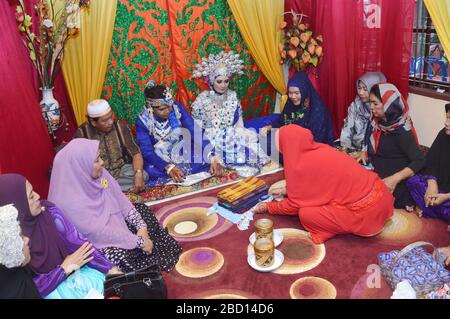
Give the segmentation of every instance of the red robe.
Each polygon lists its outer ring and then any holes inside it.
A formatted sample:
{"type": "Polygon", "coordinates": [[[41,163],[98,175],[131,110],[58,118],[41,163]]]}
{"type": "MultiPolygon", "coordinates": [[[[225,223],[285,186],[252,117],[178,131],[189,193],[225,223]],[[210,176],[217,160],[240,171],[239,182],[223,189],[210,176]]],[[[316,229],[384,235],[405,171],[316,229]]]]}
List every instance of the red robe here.
{"type": "Polygon", "coordinates": [[[279,202],[268,203],[269,214],[299,215],[300,220],[305,229],[309,231],[315,243],[322,243],[337,234],[343,234],[350,233],[362,236],[371,236],[380,232],[386,220],[392,216],[394,199],[390,191],[376,174],[367,170],[346,154],[324,144],[314,142],[311,132],[297,125],[283,126],[279,131],[279,149],[284,159],[284,170],[287,186],[287,198],[279,202]]]}

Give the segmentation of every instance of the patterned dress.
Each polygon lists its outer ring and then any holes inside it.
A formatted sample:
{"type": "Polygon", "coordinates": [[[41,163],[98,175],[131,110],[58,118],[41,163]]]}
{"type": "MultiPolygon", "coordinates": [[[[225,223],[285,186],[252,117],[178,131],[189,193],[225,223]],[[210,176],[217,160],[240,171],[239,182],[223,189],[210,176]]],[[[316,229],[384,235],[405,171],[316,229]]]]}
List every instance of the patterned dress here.
{"type": "Polygon", "coordinates": [[[140,236],[137,244],[137,248],[128,250],[116,247],[108,247],[101,249],[101,252],[124,272],[128,272],[148,267],[148,266],[157,264],[163,270],[168,272],[171,271],[177,262],[182,250],[181,246],[178,243],[168,232],[166,228],[161,228],[156,218],[150,210],[145,204],[136,204],[135,208],[128,216],[126,220],[127,226],[133,233],[137,233],[137,230],[143,227],[147,227],[149,236],[153,243],[153,252],[149,255],[142,250],[143,245],[143,241],[140,236]]]}
{"type": "Polygon", "coordinates": [[[259,168],[270,161],[270,159],[260,146],[257,133],[244,127],[241,105],[237,97],[236,92],[228,90],[223,94],[218,94],[213,91],[204,91],[198,96],[192,105],[192,115],[195,120],[205,131],[205,135],[211,142],[214,147],[215,153],[221,160],[223,164],[231,168],[235,168],[236,166],[249,165],[259,168]]]}

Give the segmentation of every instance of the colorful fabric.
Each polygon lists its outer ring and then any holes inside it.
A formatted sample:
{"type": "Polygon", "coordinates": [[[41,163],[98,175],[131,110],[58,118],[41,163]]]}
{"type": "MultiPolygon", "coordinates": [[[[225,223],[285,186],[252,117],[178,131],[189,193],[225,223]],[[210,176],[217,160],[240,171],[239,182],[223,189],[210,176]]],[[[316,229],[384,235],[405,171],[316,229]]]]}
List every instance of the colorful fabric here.
{"type": "Polygon", "coordinates": [[[288,81],[288,87],[295,87],[299,88],[301,95],[301,101],[299,106],[295,106],[289,98],[279,118],[272,123],[272,127],[277,128],[285,125],[296,124],[308,129],[312,132],[315,141],[320,143],[331,144],[334,140],[334,133],[330,115],[327,107],[316,91],[308,77],[304,72],[299,71],[288,81]]]}
{"type": "MultiPolygon", "coordinates": [[[[397,250],[378,254],[378,263],[384,276],[390,287],[394,290],[400,281],[407,280],[416,292],[419,298],[425,298],[427,294],[441,287],[446,283],[450,282],[450,272],[446,270],[444,265],[440,264],[435,258],[422,247],[415,247],[402,256],[398,256],[401,252],[397,250]]],[[[420,243],[414,243],[409,245],[410,247],[420,243]]]]}
{"type": "Polygon", "coordinates": [[[100,141],[99,145],[100,155],[104,162],[104,167],[110,174],[116,178],[120,175],[121,168],[126,164],[130,164],[134,155],[138,154],[140,152],[139,148],[135,142],[131,130],[127,125],[120,121],[115,121],[112,130],[107,134],[97,131],[88,121],[79,127],[74,136],[74,138],[83,138],[100,141]]]}
{"type": "Polygon", "coordinates": [[[184,194],[196,191],[203,190],[237,180],[239,177],[235,171],[225,171],[222,177],[216,177],[214,176],[208,179],[204,180],[199,183],[189,186],[170,185],[166,185],[150,187],[137,194],[130,192],[126,193],[127,197],[129,198],[132,203],[140,203],[153,201],[165,199],[175,196],[184,194]]]}
{"type": "Polygon", "coordinates": [[[266,193],[269,188],[266,184],[261,187],[252,191],[245,195],[239,198],[232,202],[229,202],[220,198],[218,199],[220,203],[224,204],[226,208],[227,207],[231,207],[240,205],[244,202],[248,200],[265,192],[266,193]]]}
{"type": "Polygon", "coordinates": [[[386,135],[389,134],[398,134],[399,132],[412,131],[417,143],[417,137],[409,112],[409,107],[406,101],[398,90],[393,84],[386,83],[375,85],[379,87],[383,106],[386,118],[386,122],[376,117],[373,117],[371,124],[373,130],[369,140],[369,151],[375,154],[377,153],[380,137],[382,133],[386,135]]]}
{"type": "Polygon", "coordinates": [[[226,0],[210,0],[198,2],[188,0],[172,1],[160,0],[152,1],[118,0],[112,43],[102,97],[108,100],[116,115],[130,123],[134,123],[145,102],[143,88],[150,78],[162,83],[171,83],[170,88],[177,93],[175,99],[188,107],[193,102],[198,94],[208,87],[201,79],[191,79],[193,66],[204,57],[226,50],[238,53],[244,62],[245,74],[231,81],[231,86],[237,93],[244,107],[244,116],[256,117],[271,113],[275,105],[275,91],[259,70],[244,42],[226,0]]]}
{"type": "Polygon", "coordinates": [[[99,293],[103,293],[103,289],[105,277],[105,275],[97,270],[93,269],[88,266],[85,266],[75,272],[68,277],[53,291],[44,298],[47,299],[82,299],[93,289],[97,290],[99,293]]]}
{"type": "MultiPolygon", "coordinates": [[[[344,125],[341,131],[340,140],[340,145],[345,148],[357,151],[366,150],[366,140],[367,132],[370,127],[371,112],[370,111],[370,101],[362,102],[359,96],[357,95],[351,105],[349,106],[346,119],[344,121],[344,125]]],[[[382,82],[386,82],[386,78],[382,72],[367,72],[356,81],[356,89],[358,92],[359,82],[360,81],[364,83],[369,93],[373,86],[382,82]]]]}
{"type": "Polygon", "coordinates": [[[0,176],[0,206],[13,203],[17,210],[23,235],[27,236],[30,240],[30,252],[32,259],[27,266],[34,274],[49,272],[60,264],[67,257],[68,253],[63,241],[58,232],[52,217],[47,211],[43,211],[36,217],[32,216],[30,211],[26,189],[26,178],[17,174],[5,174],[0,176]]]}
{"type": "Polygon", "coordinates": [[[236,184],[219,192],[217,196],[221,200],[230,203],[234,202],[257,190],[259,190],[267,186],[265,182],[255,177],[248,177],[236,184]]]}
{"type": "Polygon", "coordinates": [[[270,214],[298,215],[304,227],[311,232],[314,243],[321,243],[337,234],[350,233],[367,236],[372,235],[381,230],[385,221],[393,214],[393,198],[388,189],[375,173],[368,171],[347,155],[327,145],[314,142],[310,131],[297,125],[288,125],[279,129],[279,149],[284,158],[284,170],[287,187],[287,198],[280,201],[267,204],[270,214]],[[375,192],[378,200],[366,201],[360,210],[353,210],[355,203],[361,203],[367,196],[372,197],[371,192],[375,192]]]}
{"type": "Polygon", "coordinates": [[[60,208],[69,221],[92,243],[98,248],[113,246],[129,249],[134,248],[139,237],[129,231],[124,220],[133,208],[133,206],[122,192],[117,182],[104,168],[100,177],[95,179],[91,176],[94,162],[99,148],[99,142],[95,140],[79,139],[74,139],[63,148],[55,157],[50,184],[49,199],[60,208]]]}

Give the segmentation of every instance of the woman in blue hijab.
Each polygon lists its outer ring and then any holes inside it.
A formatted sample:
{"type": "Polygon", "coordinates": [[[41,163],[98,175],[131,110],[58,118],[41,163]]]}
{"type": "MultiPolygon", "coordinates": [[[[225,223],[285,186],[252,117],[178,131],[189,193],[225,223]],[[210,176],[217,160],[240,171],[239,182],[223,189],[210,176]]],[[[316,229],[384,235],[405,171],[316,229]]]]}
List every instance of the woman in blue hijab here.
{"type": "Polygon", "coordinates": [[[269,131],[273,128],[279,128],[285,125],[292,124],[296,124],[305,128],[309,129],[312,133],[315,141],[326,144],[332,144],[334,140],[334,132],[332,123],[328,109],[314,88],[307,75],[303,72],[297,72],[288,83],[288,93],[289,99],[279,117],[270,125],[262,129],[269,131]]]}

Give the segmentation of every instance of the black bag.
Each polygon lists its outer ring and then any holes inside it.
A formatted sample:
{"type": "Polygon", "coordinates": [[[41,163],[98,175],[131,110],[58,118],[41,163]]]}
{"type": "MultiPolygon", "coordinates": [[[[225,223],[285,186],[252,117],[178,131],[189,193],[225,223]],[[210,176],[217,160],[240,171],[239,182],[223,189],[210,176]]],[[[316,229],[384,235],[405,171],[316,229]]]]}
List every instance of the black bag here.
{"type": "Polygon", "coordinates": [[[105,299],[116,297],[122,299],[167,299],[167,288],[158,265],[153,265],[146,268],[123,274],[111,275],[107,275],[104,285],[104,293],[105,299]]]}

